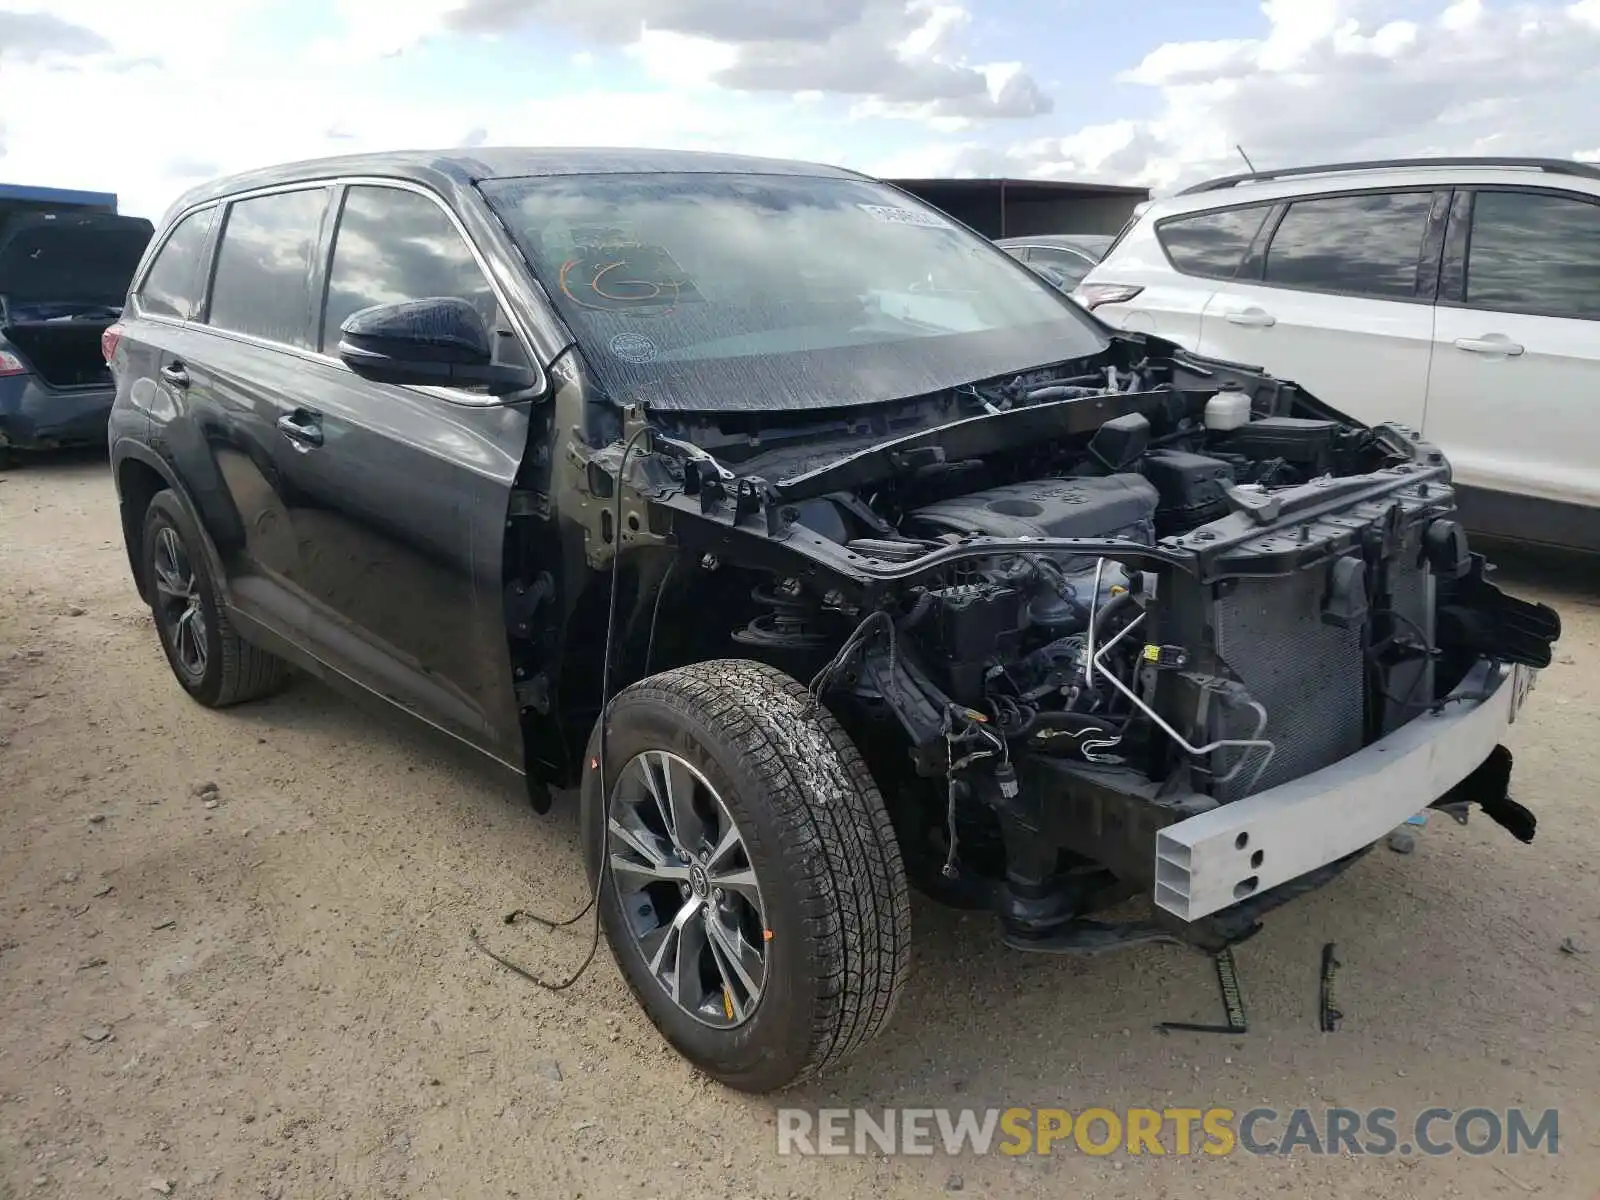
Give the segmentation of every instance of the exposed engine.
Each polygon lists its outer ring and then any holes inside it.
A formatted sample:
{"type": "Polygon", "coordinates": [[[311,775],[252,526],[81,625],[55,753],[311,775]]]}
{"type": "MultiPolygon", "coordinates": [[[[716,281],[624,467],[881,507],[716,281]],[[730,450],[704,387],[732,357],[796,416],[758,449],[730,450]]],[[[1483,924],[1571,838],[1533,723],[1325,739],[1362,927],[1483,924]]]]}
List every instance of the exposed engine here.
{"type": "MultiPolygon", "coordinates": [[[[1149,737],[1159,707],[1176,708],[1169,719],[1202,737],[1188,763],[1198,772],[1193,785],[1237,797],[1268,778],[1275,747],[1261,735],[1269,718],[1264,704],[1226,664],[1211,663],[1206,686],[1181,699],[1157,675],[1190,666],[1193,637],[1162,646],[1153,635],[1177,622],[1157,604],[1158,574],[1093,553],[1015,552],[1017,543],[1090,538],[1124,550],[1191,533],[1252,505],[1271,505],[1275,494],[1343,469],[1367,468],[1371,434],[1330,420],[1272,416],[1250,420],[1243,397],[1223,389],[1210,401],[1199,420],[1177,420],[1158,437],[1149,418],[1135,412],[1104,422],[1062,474],[964,491],[960,487],[993,472],[989,464],[947,463],[926,470],[899,498],[914,501],[890,516],[896,537],[852,539],[847,548],[871,560],[901,561],[976,538],[1007,539],[1012,549],[993,558],[970,558],[912,591],[911,609],[899,626],[925,654],[932,682],[974,717],[963,736],[979,745],[997,733],[1008,745],[1095,763],[1134,762],[1160,779],[1173,738],[1149,737]]],[[[1360,745],[1362,714],[1343,722],[1342,752],[1360,745]]],[[[1303,755],[1286,755],[1278,765],[1308,769],[1303,755]]],[[[1431,619],[1419,608],[1407,616],[1419,625],[1431,619]]],[[[1352,672],[1360,694],[1360,647],[1352,672]]],[[[1313,640],[1321,636],[1321,622],[1313,611],[1313,640]]],[[[1332,710],[1348,717],[1348,703],[1332,710]]]]}
{"type": "Polygon", "coordinates": [[[1449,697],[1480,658],[1544,665],[1559,625],[1548,611],[1505,596],[1485,580],[1483,558],[1468,553],[1444,456],[1409,429],[1361,426],[1269,376],[1179,354],[1134,359],[1138,346],[1120,344],[1093,370],[1058,368],[917,399],[901,410],[807,424],[679,422],[651,484],[663,504],[698,518],[674,528],[681,547],[720,582],[713,608],[738,614],[731,630],[738,654],[760,656],[804,682],[846,722],[887,793],[909,868],[924,888],[976,889],[1018,939],[1043,937],[1148,872],[1155,829],[1324,768],[1379,740],[1449,697]]]}

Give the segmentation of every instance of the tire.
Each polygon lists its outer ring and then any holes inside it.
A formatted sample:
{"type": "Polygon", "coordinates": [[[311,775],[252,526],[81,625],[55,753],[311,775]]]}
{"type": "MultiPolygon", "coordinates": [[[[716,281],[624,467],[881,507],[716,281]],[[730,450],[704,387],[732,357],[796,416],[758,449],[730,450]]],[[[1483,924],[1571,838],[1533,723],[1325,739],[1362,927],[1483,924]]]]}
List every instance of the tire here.
{"type": "Polygon", "coordinates": [[[264,697],[279,689],[287,677],[286,663],[244,641],[233,628],[222,604],[200,533],[171,489],[156,493],[145,513],[140,546],[147,596],[164,653],[176,679],[195,700],[208,707],[221,708],[264,697]],[[175,574],[186,579],[193,604],[180,602],[161,577],[175,574]],[[203,657],[195,653],[196,645],[203,647],[203,657]],[[188,630],[180,635],[180,626],[187,624],[188,630]]]}
{"type": "MultiPolygon", "coordinates": [[[[768,1093],[837,1066],[886,1027],[907,974],[911,939],[907,882],[888,812],[860,754],[831,715],[794,678],[747,659],[695,664],[651,677],[624,689],[611,704],[603,773],[599,768],[600,730],[591,736],[581,796],[586,863],[592,884],[600,870],[603,839],[608,857],[599,907],[607,938],[627,984],[657,1029],[690,1063],[732,1089],[768,1093]],[[710,788],[743,845],[729,862],[748,864],[755,886],[738,895],[713,885],[744,874],[721,861],[723,872],[676,884],[651,884],[648,896],[634,890],[643,878],[625,863],[646,861],[614,838],[608,815],[626,824],[650,809],[648,800],[631,808],[627,796],[640,794],[641,764],[666,763],[680,783],[693,777],[695,805],[710,812],[701,784],[710,788]],[[689,905],[703,883],[712,895],[684,930],[703,918],[709,958],[699,978],[710,980],[711,1010],[692,1010],[677,1001],[651,967],[640,925],[665,926],[667,905],[689,905]],[[723,964],[732,962],[710,925],[734,909],[733,919],[752,931],[742,950],[763,941],[764,973],[756,999],[723,964]],[[750,923],[750,891],[759,893],[759,930],[750,923]],[[602,773],[611,791],[603,804],[602,773]]],[[[696,995],[692,969],[683,992],[696,995]]]]}

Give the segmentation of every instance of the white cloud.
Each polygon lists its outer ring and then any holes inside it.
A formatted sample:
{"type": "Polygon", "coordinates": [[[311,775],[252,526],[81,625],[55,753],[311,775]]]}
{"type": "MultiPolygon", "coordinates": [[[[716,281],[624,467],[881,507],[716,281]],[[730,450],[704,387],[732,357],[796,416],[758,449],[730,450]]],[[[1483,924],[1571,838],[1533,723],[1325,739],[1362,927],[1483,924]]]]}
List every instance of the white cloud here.
{"type": "Polygon", "coordinates": [[[353,72],[320,69],[311,63],[252,58],[243,42],[226,47],[227,70],[196,71],[193,59],[110,69],[124,49],[113,42],[110,50],[68,60],[9,63],[0,74],[0,178],[32,184],[118,191],[123,211],[156,219],[185,189],[220,174],[304,158],[406,147],[468,147],[487,144],[646,145],[745,150],[826,159],[835,143],[825,117],[784,98],[730,105],[718,91],[660,86],[634,91],[610,90],[601,85],[512,103],[477,104],[469,91],[446,103],[369,89],[353,72]],[[150,117],[124,123],[119,113],[150,117]]]}
{"type": "Polygon", "coordinates": [[[541,23],[570,31],[604,44],[626,48],[660,79],[683,87],[698,81],[754,93],[818,91],[873,100],[904,115],[975,120],[1033,116],[1050,110],[1049,98],[1020,68],[1002,96],[989,86],[990,64],[967,61],[963,41],[973,16],[966,8],[940,0],[810,0],[802,4],[745,0],[336,0],[333,9],[344,31],[316,46],[316,62],[333,63],[390,55],[450,33],[494,37],[541,23]]]}
{"type": "Polygon", "coordinates": [[[686,88],[711,87],[713,78],[737,63],[737,49],[714,39],[646,27],[641,30],[637,40],[626,48],[626,53],[635,59],[652,79],[670,86],[686,88]]]}
{"type": "MultiPolygon", "coordinates": [[[[1263,167],[1342,158],[1453,152],[1600,156],[1591,115],[1600,109],[1600,0],[1265,0],[1260,37],[1157,44],[1116,76],[1121,90],[1148,93],[1147,115],[1074,124],[1058,114],[1021,59],[1035,47],[977,62],[968,54],[984,24],[977,0],[812,0],[801,7],[736,0],[336,0],[330,38],[297,54],[252,44],[252,23],[280,11],[272,0],[210,0],[202,22],[184,0],[0,0],[0,177],[34,183],[119,190],[127,210],[155,216],[184,188],[214,174],[276,161],[399,146],[467,146],[498,143],[652,145],[739,150],[835,161],[892,175],[995,174],[1140,182],[1163,188],[1239,168],[1238,143],[1263,167]],[[508,104],[459,88],[446,100],[412,98],[374,58],[457,37],[521,37],[533,18],[583,39],[562,60],[564,92],[508,104]],[[637,66],[633,86],[616,82],[619,51],[637,66]],[[120,114],[140,114],[136,136],[117,124],[120,114]],[[1027,138],[998,117],[1029,117],[1027,138]]],[[[1110,92],[1107,79],[1075,77],[1072,94],[1110,92]]]]}
{"type": "Polygon", "coordinates": [[[1241,168],[1236,145],[1242,145],[1258,167],[1376,157],[1451,153],[1571,156],[1593,141],[1593,114],[1600,109],[1600,2],[1491,4],[1481,0],[1441,0],[1425,19],[1396,19],[1393,0],[1267,0],[1261,5],[1269,27],[1261,38],[1161,44],[1119,78],[1155,92],[1157,113],[1147,120],[1111,122],[1068,134],[1005,145],[968,141],[927,149],[921,161],[958,173],[1104,178],[1165,188],[1241,168]]]}

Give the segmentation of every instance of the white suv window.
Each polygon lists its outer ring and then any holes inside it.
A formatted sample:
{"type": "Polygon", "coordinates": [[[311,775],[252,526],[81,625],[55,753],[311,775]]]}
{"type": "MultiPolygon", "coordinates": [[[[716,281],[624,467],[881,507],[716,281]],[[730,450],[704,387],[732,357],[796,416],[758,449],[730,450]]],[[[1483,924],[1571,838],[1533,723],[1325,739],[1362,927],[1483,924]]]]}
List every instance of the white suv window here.
{"type": "Polygon", "coordinates": [[[1217,211],[1170,219],[1158,224],[1157,237],[1174,267],[1183,274],[1224,280],[1233,278],[1271,206],[1256,206],[1247,208],[1217,211]]]}
{"type": "Polygon", "coordinates": [[[1433,200],[1431,191],[1323,197],[1292,203],[1274,233],[1266,257],[1263,282],[1304,290],[1393,299],[1408,299],[1416,296],[1418,263],[1433,200]]]}
{"type": "Polygon", "coordinates": [[[1600,205],[1580,199],[1533,192],[1479,191],[1474,200],[1467,263],[1466,302],[1473,307],[1497,311],[1600,320],[1600,205]]]}

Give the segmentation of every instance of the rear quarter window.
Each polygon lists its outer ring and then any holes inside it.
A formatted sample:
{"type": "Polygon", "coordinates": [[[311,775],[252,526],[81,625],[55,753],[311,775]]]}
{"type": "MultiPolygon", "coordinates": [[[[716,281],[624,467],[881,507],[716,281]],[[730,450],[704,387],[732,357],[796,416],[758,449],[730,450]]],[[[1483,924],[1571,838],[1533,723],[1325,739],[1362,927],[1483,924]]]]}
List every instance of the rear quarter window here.
{"type": "Polygon", "coordinates": [[[1157,236],[1172,265],[1182,273],[1206,278],[1223,279],[1233,278],[1270,208],[1266,205],[1202,213],[1168,219],[1157,226],[1157,236]]]}
{"type": "Polygon", "coordinates": [[[205,252],[218,210],[213,206],[187,215],[178,222],[155,257],[137,293],[140,312],[187,320],[197,310],[202,289],[201,259],[205,252]]]}
{"type": "Polygon", "coordinates": [[[326,187],[278,193],[235,201],[229,208],[217,256],[208,321],[212,326],[306,349],[314,348],[314,314],[313,287],[321,225],[332,190],[326,187]]]}

